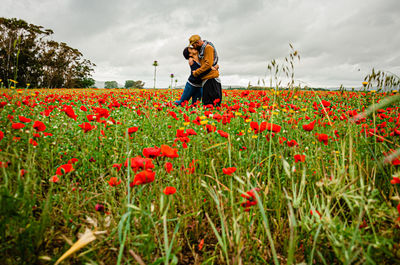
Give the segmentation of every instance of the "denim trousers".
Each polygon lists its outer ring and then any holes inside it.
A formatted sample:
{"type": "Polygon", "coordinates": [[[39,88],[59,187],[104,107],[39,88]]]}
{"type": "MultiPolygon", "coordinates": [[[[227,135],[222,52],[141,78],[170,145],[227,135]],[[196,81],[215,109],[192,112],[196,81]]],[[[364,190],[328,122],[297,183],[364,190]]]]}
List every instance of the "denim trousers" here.
{"type": "Polygon", "coordinates": [[[201,100],[203,91],[202,87],[198,87],[192,86],[188,81],[185,86],[184,90],[181,96],[180,100],[175,102],[176,105],[180,105],[184,102],[186,101],[188,102],[192,97],[192,104],[196,103],[196,102],[201,100]]]}

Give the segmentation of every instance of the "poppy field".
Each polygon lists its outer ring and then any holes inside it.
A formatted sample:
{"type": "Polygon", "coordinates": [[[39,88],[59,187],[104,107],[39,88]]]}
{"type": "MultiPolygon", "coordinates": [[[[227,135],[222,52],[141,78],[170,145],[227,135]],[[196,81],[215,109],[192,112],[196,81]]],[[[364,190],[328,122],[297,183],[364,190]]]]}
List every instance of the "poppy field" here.
{"type": "Polygon", "coordinates": [[[217,107],[198,105],[175,106],[174,102],[183,90],[85,89],[2,89],[0,97],[0,255],[5,264],[291,264],[395,264],[400,262],[400,195],[400,112],[398,92],[348,91],[224,90],[221,105],[217,107]]]}

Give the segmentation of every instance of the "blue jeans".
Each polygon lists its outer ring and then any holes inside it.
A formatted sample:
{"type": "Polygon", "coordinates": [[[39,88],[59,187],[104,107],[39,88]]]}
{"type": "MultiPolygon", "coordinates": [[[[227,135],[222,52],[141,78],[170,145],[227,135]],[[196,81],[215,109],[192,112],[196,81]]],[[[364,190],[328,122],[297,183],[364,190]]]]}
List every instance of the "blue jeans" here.
{"type": "Polygon", "coordinates": [[[188,81],[185,86],[184,90],[179,101],[175,101],[176,106],[177,105],[181,105],[183,102],[188,101],[192,98],[192,104],[195,104],[196,102],[201,100],[203,91],[202,87],[198,87],[192,86],[188,81]]]}

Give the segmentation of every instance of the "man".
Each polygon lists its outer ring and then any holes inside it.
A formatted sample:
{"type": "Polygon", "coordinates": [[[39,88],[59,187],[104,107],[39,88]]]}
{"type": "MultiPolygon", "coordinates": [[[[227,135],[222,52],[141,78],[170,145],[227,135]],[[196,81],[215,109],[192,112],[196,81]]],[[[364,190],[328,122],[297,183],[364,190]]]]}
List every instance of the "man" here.
{"type": "Polygon", "coordinates": [[[193,72],[194,77],[198,77],[203,73],[207,71],[211,71],[209,73],[201,77],[203,90],[202,101],[205,106],[210,105],[215,105],[220,106],[222,99],[222,92],[221,83],[219,77],[219,71],[210,68],[218,63],[218,56],[215,48],[212,43],[201,39],[200,35],[192,35],[189,39],[190,46],[191,46],[199,51],[199,56],[201,67],[194,71],[193,72]]]}

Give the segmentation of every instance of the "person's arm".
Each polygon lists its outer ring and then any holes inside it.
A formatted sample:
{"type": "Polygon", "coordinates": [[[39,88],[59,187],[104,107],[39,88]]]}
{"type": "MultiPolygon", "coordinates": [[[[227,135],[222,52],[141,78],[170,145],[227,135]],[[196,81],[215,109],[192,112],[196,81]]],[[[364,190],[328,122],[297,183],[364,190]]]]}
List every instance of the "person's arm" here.
{"type": "Polygon", "coordinates": [[[202,62],[201,67],[194,71],[193,70],[193,75],[196,77],[200,75],[202,73],[208,70],[212,67],[214,59],[214,50],[212,46],[211,45],[207,45],[205,48],[204,55],[204,62],[202,62]]]}

